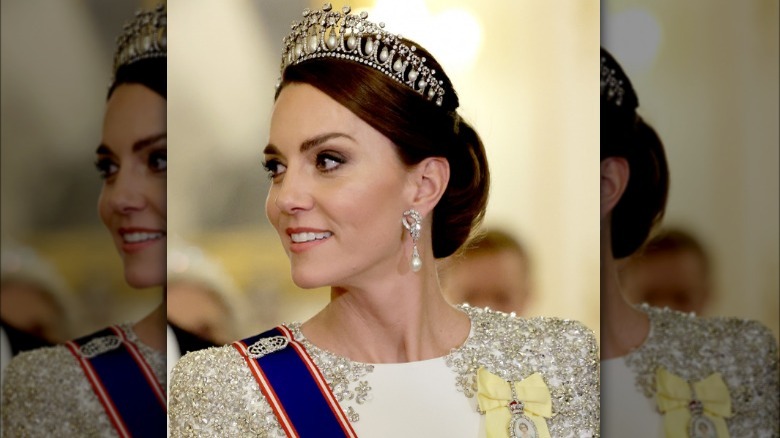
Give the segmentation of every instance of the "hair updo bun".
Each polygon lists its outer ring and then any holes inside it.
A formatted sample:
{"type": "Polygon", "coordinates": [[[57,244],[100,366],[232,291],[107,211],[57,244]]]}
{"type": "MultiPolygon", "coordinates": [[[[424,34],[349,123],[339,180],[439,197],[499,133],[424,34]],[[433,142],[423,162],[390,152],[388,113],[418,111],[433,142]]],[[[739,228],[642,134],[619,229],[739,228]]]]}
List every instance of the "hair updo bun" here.
{"type": "Polygon", "coordinates": [[[663,145],[655,130],[636,113],[638,99],[628,78],[622,69],[612,56],[602,48],[601,77],[601,141],[600,154],[602,160],[611,157],[621,157],[627,160],[629,167],[629,179],[626,189],[612,212],[611,223],[611,239],[614,258],[621,258],[629,256],[642,246],[655,224],[660,221],[664,213],[668,194],[669,180],[669,172],[663,145]]]}
{"type": "Polygon", "coordinates": [[[288,66],[284,71],[276,96],[290,83],[306,83],[320,90],[348,109],[393,142],[403,163],[410,167],[429,157],[445,157],[450,165],[450,179],[443,195],[433,211],[432,241],[434,258],[442,258],[453,254],[463,245],[482,220],[486,209],[489,187],[489,171],[484,147],[476,131],[457,114],[459,102],[451,82],[433,56],[418,44],[405,40],[417,47],[417,55],[426,57],[429,68],[435,69],[445,91],[442,105],[438,106],[418,93],[371,67],[352,61],[327,57],[314,59],[288,66]]]}

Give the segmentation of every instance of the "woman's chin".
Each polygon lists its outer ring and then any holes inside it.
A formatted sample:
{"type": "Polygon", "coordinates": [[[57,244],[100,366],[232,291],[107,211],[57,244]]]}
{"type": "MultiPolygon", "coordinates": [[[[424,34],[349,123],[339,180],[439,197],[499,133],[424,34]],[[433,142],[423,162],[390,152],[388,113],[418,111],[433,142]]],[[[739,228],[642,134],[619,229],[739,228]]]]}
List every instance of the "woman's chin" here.
{"type": "Polygon", "coordinates": [[[139,289],[163,286],[166,282],[166,275],[165,270],[161,270],[158,268],[135,269],[125,268],[125,279],[128,285],[133,288],[139,289]]]}
{"type": "Polygon", "coordinates": [[[294,284],[298,287],[304,289],[314,289],[330,285],[332,281],[319,273],[307,272],[299,272],[302,270],[297,270],[293,268],[291,273],[294,284]]]}

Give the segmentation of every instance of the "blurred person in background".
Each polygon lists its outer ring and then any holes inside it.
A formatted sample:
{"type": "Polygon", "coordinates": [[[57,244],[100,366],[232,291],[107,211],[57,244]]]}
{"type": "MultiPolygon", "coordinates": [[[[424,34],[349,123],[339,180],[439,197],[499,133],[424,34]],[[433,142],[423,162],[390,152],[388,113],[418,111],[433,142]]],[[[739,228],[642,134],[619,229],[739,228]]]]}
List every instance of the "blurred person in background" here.
{"type": "Polygon", "coordinates": [[[197,247],[178,243],[169,247],[168,252],[166,297],[168,326],[167,357],[167,373],[169,380],[173,368],[181,356],[189,352],[226,344],[237,337],[241,321],[239,295],[236,285],[219,264],[197,247]]]}
{"type": "Polygon", "coordinates": [[[704,318],[666,308],[632,304],[619,278],[618,268],[621,261],[638,251],[665,212],[669,183],[669,171],[663,144],[655,131],[637,112],[639,101],[629,79],[612,55],[601,48],[601,134],[600,138],[601,276],[601,405],[604,413],[601,425],[602,436],[673,437],[694,436],[699,427],[717,430],[718,437],[779,436],[780,392],[777,343],[770,331],[757,321],[734,318],[704,318]]]}
{"type": "Polygon", "coordinates": [[[629,301],[635,304],[647,303],[652,306],[661,308],[666,307],[685,312],[704,313],[711,296],[712,290],[710,258],[700,241],[689,232],[681,229],[670,228],[661,230],[653,237],[634,255],[627,259],[620,272],[620,279],[629,301]]]}
{"type": "Polygon", "coordinates": [[[165,310],[163,292],[166,279],[166,210],[167,138],[166,115],[167,83],[167,7],[163,4],[152,10],[139,12],[126,26],[118,39],[106,105],[101,142],[96,151],[96,169],[103,181],[97,212],[113,239],[123,263],[125,280],[133,288],[159,287],[162,304],[140,321],[116,325],[59,346],[39,349],[18,355],[6,368],[3,386],[3,431],[11,436],[163,436],[166,427],[165,310]]]}
{"type": "Polygon", "coordinates": [[[530,269],[530,261],[526,250],[521,243],[507,232],[496,229],[488,229],[477,237],[473,243],[468,243],[460,254],[442,261],[441,273],[442,287],[446,297],[453,304],[467,303],[476,307],[487,307],[491,309],[508,313],[526,314],[531,298],[532,283],[530,269]]]}
{"type": "Polygon", "coordinates": [[[73,323],[78,319],[76,299],[65,281],[50,262],[43,259],[30,247],[11,245],[7,245],[1,250],[0,261],[0,322],[7,336],[14,356],[21,352],[45,346],[50,346],[68,340],[74,332],[73,323]]]}
{"type": "Polygon", "coordinates": [[[190,246],[168,250],[167,307],[168,323],[176,334],[181,355],[211,346],[223,345],[237,338],[241,322],[241,294],[234,281],[216,261],[207,255],[199,248],[190,246]]]}

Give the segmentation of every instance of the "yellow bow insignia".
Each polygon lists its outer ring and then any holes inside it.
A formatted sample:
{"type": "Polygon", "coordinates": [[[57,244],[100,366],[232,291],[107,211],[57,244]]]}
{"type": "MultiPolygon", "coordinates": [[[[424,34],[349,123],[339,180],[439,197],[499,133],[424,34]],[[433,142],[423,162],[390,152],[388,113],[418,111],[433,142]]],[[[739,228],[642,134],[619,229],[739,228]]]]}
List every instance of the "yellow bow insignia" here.
{"type": "Polygon", "coordinates": [[[665,436],[674,438],[679,437],[728,438],[729,434],[725,420],[732,415],[730,395],[727,387],[719,373],[714,373],[702,380],[690,384],[685,380],[661,367],[656,370],[656,387],[657,391],[656,400],[659,409],[664,415],[664,424],[665,436]]]}
{"type": "MultiPolygon", "coordinates": [[[[514,423],[511,409],[516,409],[518,403],[512,402],[521,402],[521,414],[516,414],[517,424],[517,429],[523,432],[529,428],[520,424],[530,420],[538,433],[526,435],[535,438],[550,438],[545,418],[551,417],[552,406],[550,392],[540,373],[535,373],[520,381],[513,381],[509,382],[491,373],[484,368],[480,367],[477,373],[477,380],[478,388],[477,397],[480,411],[486,413],[486,426],[487,438],[506,438],[510,436],[510,422],[514,423]],[[514,395],[511,387],[514,386],[514,395]]],[[[517,434],[519,438],[525,435],[517,434]]]]}

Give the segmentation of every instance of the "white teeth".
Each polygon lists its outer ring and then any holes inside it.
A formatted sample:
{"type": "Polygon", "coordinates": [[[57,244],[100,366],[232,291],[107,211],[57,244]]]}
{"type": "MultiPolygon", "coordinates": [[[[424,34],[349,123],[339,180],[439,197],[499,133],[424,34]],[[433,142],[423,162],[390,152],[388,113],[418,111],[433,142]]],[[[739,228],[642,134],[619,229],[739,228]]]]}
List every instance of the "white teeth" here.
{"type": "Polygon", "coordinates": [[[164,233],[135,232],[133,233],[127,233],[122,235],[123,240],[128,243],[136,243],[148,240],[157,239],[162,237],[164,233]]]}
{"type": "Polygon", "coordinates": [[[308,241],[321,240],[329,237],[333,234],[330,232],[315,233],[313,232],[305,232],[301,233],[297,233],[291,234],[291,238],[293,242],[297,243],[310,242],[308,241]]]}

